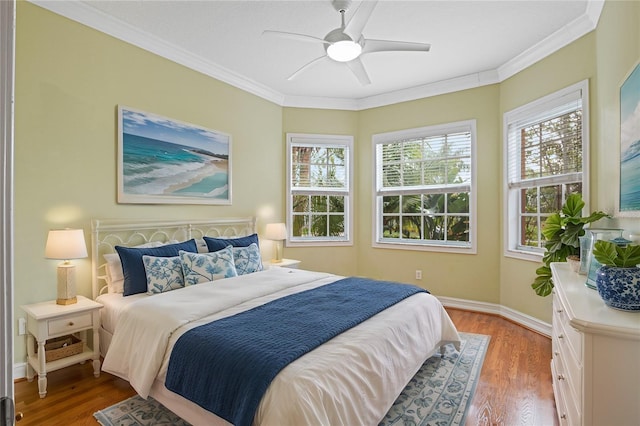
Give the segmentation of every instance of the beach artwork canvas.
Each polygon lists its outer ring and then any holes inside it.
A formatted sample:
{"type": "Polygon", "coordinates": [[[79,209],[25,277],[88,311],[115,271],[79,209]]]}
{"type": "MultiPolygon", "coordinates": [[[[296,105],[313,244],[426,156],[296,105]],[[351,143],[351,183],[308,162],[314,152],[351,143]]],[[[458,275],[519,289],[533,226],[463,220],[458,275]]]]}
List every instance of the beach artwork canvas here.
{"type": "Polygon", "coordinates": [[[186,204],[231,204],[231,137],[224,133],[122,106],[118,106],[119,130],[118,173],[118,203],[186,204]]]}
{"type": "Polygon", "coordinates": [[[640,64],[638,64],[622,84],[620,91],[620,149],[620,187],[619,212],[621,216],[640,216],[640,64]]]}

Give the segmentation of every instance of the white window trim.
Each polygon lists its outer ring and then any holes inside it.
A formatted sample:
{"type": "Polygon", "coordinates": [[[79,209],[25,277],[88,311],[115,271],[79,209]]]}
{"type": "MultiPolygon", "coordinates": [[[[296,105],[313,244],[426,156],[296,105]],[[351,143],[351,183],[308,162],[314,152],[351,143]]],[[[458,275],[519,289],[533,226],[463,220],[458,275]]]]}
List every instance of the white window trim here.
{"type": "Polygon", "coordinates": [[[549,106],[561,98],[577,91],[581,91],[582,104],[582,197],[585,204],[582,214],[588,214],[589,210],[589,141],[590,129],[589,102],[589,80],[587,79],[526,104],[507,112],[503,116],[503,219],[503,252],[504,256],[529,261],[540,262],[544,254],[544,249],[523,250],[517,248],[518,242],[518,235],[517,230],[519,226],[517,215],[510,215],[510,206],[517,205],[517,195],[515,191],[509,191],[508,183],[509,173],[509,149],[508,142],[509,136],[508,129],[509,123],[540,112],[549,109],[549,106]]]}
{"type": "MultiPolygon", "coordinates": [[[[286,218],[287,234],[286,247],[318,247],[341,246],[353,246],[353,231],[354,167],[354,137],[349,135],[332,135],[297,133],[286,133],[286,147],[287,151],[286,164],[286,178],[287,182],[286,203],[286,218]],[[345,206],[346,212],[345,228],[346,240],[333,240],[329,238],[320,240],[309,239],[308,241],[292,240],[292,225],[293,221],[291,207],[291,199],[290,194],[292,193],[291,182],[291,146],[294,140],[296,144],[302,143],[317,144],[326,144],[347,145],[349,150],[348,161],[348,191],[347,202],[345,206]]],[[[330,193],[332,189],[328,189],[323,192],[330,193]]]]}
{"type": "Polygon", "coordinates": [[[439,252],[465,254],[477,254],[477,200],[476,187],[477,175],[476,142],[477,138],[476,119],[449,123],[377,134],[372,135],[373,166],[372,170],[373,176],[372,198],[373,202],[372,221],[372,247],[377,248],[419,251],[439,252]],[[378,221],[378,214],[379,208],[377,199],[378,187],[376,148],[378,144],[417,137],[436,136],[451,133],[461,132],[462,131],[471,131],[471,177],[469,201],[469,245],[464,247],[457,247],[452,244],[425,243],[397,242],[381,242],[378,237],[382,232],[381,225],[378,221]]]}

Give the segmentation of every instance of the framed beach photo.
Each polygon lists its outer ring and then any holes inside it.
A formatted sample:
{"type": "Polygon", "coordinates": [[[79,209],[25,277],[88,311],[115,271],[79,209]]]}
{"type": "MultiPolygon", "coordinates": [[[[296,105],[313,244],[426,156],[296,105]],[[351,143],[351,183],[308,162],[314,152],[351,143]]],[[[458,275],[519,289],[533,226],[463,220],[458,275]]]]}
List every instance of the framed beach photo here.
{"type": "Polygon", "coordinates": [[[150,113],[136,110],[125,106],[118,106],[118,194],[117,199],[119,203],[152,204],[231,204],[231,135],[150,113]]]}
{"type": "Polygon", "coordinates": [[[619,216],[640,217],[640,63],[638,63],[624,81],[620,89],[620,191],[618,203],[619,207],[617,214],[619,216]]]}

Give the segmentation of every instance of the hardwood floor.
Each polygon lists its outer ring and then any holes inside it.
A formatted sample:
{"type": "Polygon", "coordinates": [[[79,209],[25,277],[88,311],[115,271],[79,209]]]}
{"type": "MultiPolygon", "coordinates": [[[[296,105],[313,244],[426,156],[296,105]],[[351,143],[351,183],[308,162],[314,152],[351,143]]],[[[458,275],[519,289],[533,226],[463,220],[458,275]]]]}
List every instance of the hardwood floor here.
{"type": "MultiPolygon", "coordinates": [[[[550,339],[496,316],[453,309],[447,310],[459,331],[491,335],[491,339],[473,401],[468,413],[466,425],[534,425],[553,426],[558,424],[552,390],[550,369],[551,347],[550,339]]],[[[46,426],[97,425],[92,413],[136,394],[127,382],[105,373],[94,379],[91,364],[87,363],[48,373],[48,392],[45,399],[38,398],[37,379],[30,383],[24,379],[15,383],[16,412],[23,412],[24,417],[17,426],[39,425],[46,426]]]]}

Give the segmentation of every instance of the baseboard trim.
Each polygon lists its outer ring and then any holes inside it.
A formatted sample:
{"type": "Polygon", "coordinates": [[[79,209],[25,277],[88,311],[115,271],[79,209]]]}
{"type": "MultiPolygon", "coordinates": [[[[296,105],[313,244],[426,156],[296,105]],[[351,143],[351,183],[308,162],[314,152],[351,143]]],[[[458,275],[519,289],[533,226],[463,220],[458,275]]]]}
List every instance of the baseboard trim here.
{"type": "Polygon", "coordinates": [[[14,364],[13,372],[13,376],[14,380],[26,378],[26,363],[22,363],[14,364]]]}
{"type": "Polygon", "coordinates": [[[515,310],[497,304],[440,296],[436,296],[446,308],[448,307],[497,315],[550,338],[551,335],[551,325],[538,319],[515,310]]]}
{"type": "MultiPolygon", "coordinates": [[[[535,318],[509,308],[497,304],[440,296],[436,296],[445,307],[448,307],[497,315],[548,337],[551,337],[551,325],[535,318]]],[[[13,376],[15,380],[26,378],[26,363],[14,364],[14,369],[13,376]]]]}

